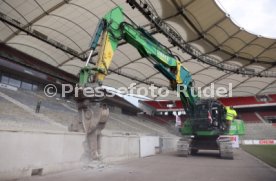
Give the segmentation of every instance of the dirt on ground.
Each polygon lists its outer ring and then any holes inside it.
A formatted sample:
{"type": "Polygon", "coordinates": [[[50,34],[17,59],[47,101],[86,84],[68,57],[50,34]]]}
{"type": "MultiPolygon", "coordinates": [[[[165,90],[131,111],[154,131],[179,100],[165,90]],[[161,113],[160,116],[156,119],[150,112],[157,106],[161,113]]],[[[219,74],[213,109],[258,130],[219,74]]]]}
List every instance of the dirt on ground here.
{"type": "Polygon", "coordinates": [[[190,181],[258,181],[262,180],[267,181],[276,181],[276,170],[266,165],[247,153],[241,150],[235,150],[235,160],[225,160],[218,158],[218,151],[209,151],[201,152],[196,156],[192,156],[187,158],[183,157],[178,157],[174,154],[164,154],[128,161],[107,164],[97,167],[85,167],[81,169],[68,171],[60,173],[41,176],[37,176],[26,178],[20,180],[27,181],[49,181],[47,180],[56,181],[89,181],[91,180],[104,181],[181,181],[185,180],[190,181]]]}

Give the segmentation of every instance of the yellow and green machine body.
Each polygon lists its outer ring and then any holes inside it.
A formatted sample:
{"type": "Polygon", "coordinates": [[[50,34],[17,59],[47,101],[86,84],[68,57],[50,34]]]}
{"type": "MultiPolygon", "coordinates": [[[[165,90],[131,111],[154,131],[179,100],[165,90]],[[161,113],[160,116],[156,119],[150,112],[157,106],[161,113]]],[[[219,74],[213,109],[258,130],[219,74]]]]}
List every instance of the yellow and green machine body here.
{"type": "MultiPolygon", "coordinates": [[[[210,136],[226,134],[232,134],[239,135],[244,134],[244,127],[242,121],[235,120],[232,124],[232,126],[229,133],[222,129],[215,129],[211,126],[195,126],[195,122],[200,124],[199,114],[203,116],[202,121],[207,120],[208,124],[207,115],[208,111],[212,110],[211,102],[209,101],[209,105],[208,109],[200,109],[200,105],[201,101],[198,96],[193,94],[192,90],[193,82],[190,72],[183,66],[179,58],[173,54],[170,50],[159,42],[144,29],[130,24],[124,21],[124,15],[121,7],[116,7],[110,11],[101,19],[92,39],[91,46],[91,50],[94,51],[99,43],[100,49],[98,55],[98,59],[95,66],[91,67],[88,63],[80,72],[79,86],[84,86],[88,83],[95,82],[101,83],[106,77],[114,55],[118,45],[119,41],[124,40],[137,49],[141,56],[150,59],[153,63],[156,69],[169,80],[171,88],[179,93],[183,106],[190,118],[184,123],[184,127],[179,130],[183,135],[187,135],[210,136]],[[184,90],[178,90],[177,87],[187,88],[184,90]]],[[[222,120],[224,115],[220,114],[222,120]]],[[[91,60],[89,55],[88,62],[91,60]]]]}

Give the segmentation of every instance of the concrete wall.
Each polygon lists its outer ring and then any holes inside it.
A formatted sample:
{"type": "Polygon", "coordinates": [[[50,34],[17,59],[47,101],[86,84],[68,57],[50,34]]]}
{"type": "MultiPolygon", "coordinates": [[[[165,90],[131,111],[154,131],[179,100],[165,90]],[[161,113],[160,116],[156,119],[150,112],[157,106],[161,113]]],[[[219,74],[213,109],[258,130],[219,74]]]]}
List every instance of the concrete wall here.
{"type": "Polygon", "coordinates": [[[177,137],[164,137],[160,138],[160,145],[161,153],[174,152],[176,152],[177,145],[177,141],[180,139],[177,137]]]}
{"type": "Polygon", "coordinates": [[[126,160],[129,159],[139,158],[139,136],[135,135],[118,135],[104,134],[101,139],[101,152],[102,160],[107,162],[112,161],[126,160]]]}
{"type": "Polygon", "coordinates": [[[106,162],[123,160],[132,159],[154,155],[160,152],[164,153],[171,152],[175,152],[177,147],[177,141],[180,139],[177,137],[164,137],[160,138],[155,136],[143,136],[133,135],[115,134],[104,132],[101,139],[101,152],[102,160],[106,162]]]}
{"type": "Polygon", "coordinates": [[[33,169],[43,168],[42,174],[45,174],[62,170],[69,169],[80,166],[80,161],[81,157],[84,152],[83,147],[83,142],[86,136],[82,134],[66,133],[60,133],[38,132],[26,132],[0,131],[0,180],[10,179],[27,176],[31,175],[33,169]]]}
{"type": "MultiPolygon", "coordinates": [[[[22,177],[31,176],[33,169],[43,169],[42,174],[46,174],[74,168],[80,167],[84,158],[84,147],[85,135],[80,133],[69,133],[47,132],[15,131],[0,131],[0,180],[14,179],[22,177]]],[[[175,151],[177,138],[161,138],[154,136],[127,135],[122,133],[107,133],[102,134],[101,143],[101,152],[102,160],[106,162],[132,159],[157,154],[159,151],[164,152],[168,152],[175,151]],[[141,152],[141,147],[145,152],[150,150],[150,154],[145,154],[141,152]]]]}
{"type": "Polygon", "coordinates": [[[140,139],[140,157],[145,157],[149,156],[154,155],[157,153],[159,153],[160,149],[159,137],[155,136],[141,136],[140,139]]]}

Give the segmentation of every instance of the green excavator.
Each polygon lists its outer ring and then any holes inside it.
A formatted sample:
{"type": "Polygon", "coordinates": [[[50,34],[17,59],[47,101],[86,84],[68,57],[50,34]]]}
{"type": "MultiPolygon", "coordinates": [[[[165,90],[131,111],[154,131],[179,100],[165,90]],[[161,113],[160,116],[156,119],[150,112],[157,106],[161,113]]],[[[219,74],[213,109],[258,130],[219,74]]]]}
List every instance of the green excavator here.
{"type": "MultiPolygon", "coordinates": [[[[79,76],[79,81],[78,86],[82,88],[91,87],[95,88],[101,86],[103,81],[107,75],[114,53],[118,47],[118,43],[123,40],[135,47],[141,55],[151,61],[156,69],[169,80],[171,89],[177,90],[188,117],[180,131],[182,137],[178,142],[177,151],[179,155],[187,156],[191,154],[195,154],[199,150],[204,149],[219,150],[220,157],[233,159],[233,150],[231,140],[228,135],[240,135],[244,134],[244,123],[240,120],[234,120],[231,125],[230,130],[226,129],[225,108],[217,99],[201,99],[192,91],[193,87],[193,81],[190,72],[182,65],[181,60],[168,49],[152,36],[144,29],[128,23],[124,21],[123,9],[119,6],[110,11],[100,20],[92,39],[90,48],[90,52],[85,67],[81,69],[79,76]],[[99,43],[100,49],[98,55],[98,59],[94,65],[90,67],[91,58],[95,49],[96,49],[99,43]]],[[[83,97],[78,99],[79,110],[81,119],[79,125],[83,125],[84,129],[87,133],[92,132],[97,129],[99,124],[104,125],[108,118],[108,108],[101,105],[101,100],[97,97],[87,98],[83,97]]],[[[99,126],[102,128],[105,126],[99,126]]]]}

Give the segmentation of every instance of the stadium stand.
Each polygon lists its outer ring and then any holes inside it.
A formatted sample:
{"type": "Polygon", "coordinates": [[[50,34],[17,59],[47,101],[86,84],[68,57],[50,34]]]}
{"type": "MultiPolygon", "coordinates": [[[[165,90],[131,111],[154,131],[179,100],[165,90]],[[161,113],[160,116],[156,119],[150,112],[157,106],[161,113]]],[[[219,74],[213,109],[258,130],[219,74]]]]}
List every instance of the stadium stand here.
{"type": "Polygon", "coordinates": [[[257,100],[255,96],[238,97],[222,98],[218,99],[225,105],[230,106],[249,105],[257,105],[266,103],[267,104],[271,104],[276,102],[276,95],[274,94],[272,94],[268,96],[271,98],[265,101],[257,100]]]}
{"type": "Polygon", "coordinates": [[[264,118],[267,116],[276,116],[276,111],[258,111],[259,114],[264,118]]]}
{"type": "Polygon", "coordinates": [[[255,104],[259,104],[262,102],[257,102],[256,98],[252,96],[250,97],[238,97],[224,98],[219,100],[225,105],[231,106],[238,105],[246,105],[255,104]]]}
{"type": "Polygon", "coordinates": [[[20,104],[15,103],[17,102],[12,102],[6,99],[5,95],[2,92],[0,95],[0,124],[1,129],[16,130],[47,130],[58,131],[62,131],[67,130],[62,126],[58,124],[55,124],[55,122],[44,116],[35,114],[33,110],[32,109],[28,109],[28,107],[24,107],[20,104]]]}
{"type": "Polygon", "coordinates": [[[62,100],[56,100],[55,98],[51,98],[47,97],[42,93],[38,92],[26,91],[20,90],[16,91],[12,91],[7,89],[0,89],[0,91],[6,95],[15,99],[22,104],[26,106],[31,110],[35,111],[36,106],[38,101],[41,100],[41,106],[39,115],[40,114],[41,114],[67,127],[75,118],[75,111],[70,110],[69,108],[64,106],[63,104],[68,104],[66,101],[62,100]]]}
{"type": "Polygon", "coordinates": [[[262,122],[254,112],[238,112],[240,119],[242,119],[242,120],[246,122],[244,123],[260,123],[262,122]]]}
{"type": "Polygon", "coordinates": [[[160,116],[156,115],[152,116],[153,115],[146,115],[145,113],[144,117],[149,119],[150,120],[151,120],[157,123],[165,125],[166,124],[170,125],[172,121],[173,122],[175,121],[175,117],[173,116],[160,116]]]}
{"type": "Polygon", "coordinates": [[[273,95],[269,95],[269,97],[273,100],[271,101],[276,102],[276,94],[271,94],[273,95]]]}
{"type": "MultiPolygon", "coordinates": [[[[250,105],[248,106],[256,105],[260,105],[265,103],[268,105],[275,103],[276,103],[276,94],[272,94],[267,96],[271,99],[268,99],[267,102],[256,100],[258,99],[254,96],[234,97],[223,98],[219,98],[220,101],[226,106],[237,106],[250,105]]],[[[175,100],[177,101],[141,101],[141,103],[143,103],[147,105],[149,107],[155,108],[157,110],[167,110],[169,109],[174,110],[183,109],[183,107],[180,100],[175,100]],[[170,107],[167,106],[169,104],[174,106],[170,107]]]]}
{"type": "MultiPolygon", "coordinates": [[[[3,149],[0,155],[4,155],[0,167],[0,178],[8,171],[12,175],[19,175],[15,179],[20,175],[44,175],[48,171],[57,172],[60,167],[68,167],[75,162],[79,162],[82,153],[90,151],[88,147],[99,141],[98,128],[105,125],[102,119],[99,125],[93,126],[94,121],[89,120],[96,111],[87,111],[86,103],[90,101],[79,103],[85,99],[80,98],[78,106],[74,100],[60,98],[59,95],[51,98],[44,95],[43,90],[46,84],[52,84],[58,87],[59,93],[62,84],[81,85],[82,77],[79,70],[88,65],[94,67],[94,63],[102,57],[110,57],[115,47],[118,49],[106,73],[106,79],[99,83],[114,89],[118,89],[136,83],[135,87],[147,87],[152,84],[162,87],[169,87],[167,78],[171,79],[171,89],[179,83],[179,73],[184,84],[190,84],[184,79],[190,79],[188,74],[182,76],[178,66],[180,62],[190,72],[193,80],[191,86],[204,88],[213,83],[226,87],[229,82],[228,96],[230,92],[230,83],[233,83],[233,97],[220,99],[225,106],[235,106],[240,118],[245,121],[247,130],[246,135],[241,139],[267,139],[276,138],[276,116],[274,108],[276,107],[275,80],[276,75],[275,62],[275,39],[266,38],[262,36],[249,33],[243,28],[236,25],[227,12],[222,11],[214,0],[200,1],[201,0],[149,1],[145,0],[135,1],[127,0],[125,4],[122,0],[104,1],[92,1],[85,0],[72,2],[68,0],[58,1],[29,1],[23,3],[16,1],[2,1],[1,6],[0,19],[2,23],[0,30],[0,86],[6,84],[15,90],[0,88],[0,120],[1,144],[10,149],[3,149]],[[100,49],[104,42],[113,39],[103,39],[99,46],[88,56],[91,35],[97,30],[96,22],[107,12],[112,8],[120,5],[124,11],[125,21],[140,29],[145,29],[141,33],[150,39],[145,39],[148,47],[156,48],[156,55],[151,55],[140,46],[137,51],[129,44],[136,45],[135,41],[129,41],[126,35],[115,32],[118,38],[124,37],[127,41],[121,40],[117,43],[112,43],[112,52],[109,46],[107,53],[100,49]],[[74,121],[79,119],[78,108],[82,110],[83,115],[94,129],[86,129],[85,121],[73,132],[69,132],[68,128],[74,121]],[[167,71],[152,60],[159,56],[159,63],[168,61],[169,64],[164,67],[172,73],[160,78],[160,70],[167,71]],[[91,131],[96,137],[97,141],[90,138],[91,131]],[[12,144],[23,140],[21,150],[18,144],[12,144]],[[47,156],[52,154],[52,166],[50,162],[47,156]],[[19,159],[9,152],[14,150],[19,159]],[[140,8],[135,8],[135,4],[140,4],[140,8]],[[11,142],[11,147],[5,145],[11,142]],[[39,104],[40,111],[36,112],[39,104]],[[179,62],[172,61],[179,58],[179,62]],[[271,95],[262,94],[275,93],[271,95]]],[[[167,144],[167,148],[176,148],[175,144],[179,137],[179,122],[184,122],[187,117],[179,97],[170,89],[167,101],[154,101],[162,98],[160,93],[156,96],[145,97],[141,95],[136,96],[142,100],[155,100],[153,101],[140,101],[148,108],[147,112],[137,105],[137,101],[127,102],[125,97],[116,96],[101,105],[107,113],[106,104],[110,111],[109,118],[103,131],[109,133],[101,135],[104,141],[107,158],[111,156],[125,159],[142,157],[140,150],[142,137],[153,137],[160,142],[160,146],[151,142],[154,154],[159,153],[158,149],[167,144]],[[176,119],[178,114],[182,120],[176,119]]],[[[208,114],[209,119],[212,115],[212,109],[208,114]]],[[[94,33],[96,38],[102,33],[94,33]]],[[[107,69],[106,62],[101,62],[107,69]]],[[[84,87],[92,85],[84,83],[84,87]]],[[[114,40],[114,33],[110,32],[114,40]]],[[[89,79],[96,76],[89,75],[89,79]]],[[[125,26],[120,26],[119,30],[125,26]]]]}
{"type": "MultiPolygon", "coordinates": [[[[4,112],[0,116],[0,120],[1,128],[9,129],[38,130],[43,130],[62,131],[67,130],[67,127],[71,124],[74,119],[78,119],[78,115],[76,107],[76,104],[72,101],[46,97],[43,92],[38,91],[36,92],[20,90],[16,91],[9,90],[4,88],[0,88],[1,96],[0,96],[1,112],[4,112]],[[39,115],[35,113],[35,110],[38,100],[42,100],[41,106],[39,115]],[[11,102],[2,97],[5,96],[14,99],[20,103],[17,106],[15,102],[11,102]],[[57,123],[63,125],[63,129],[61,129],[57,126],[56,126],[51,123],[57,123]],[[21,107],[24,105],[28,111],[27,111],[21,107]],[[31,111],[34,114],[30,114],[31,111]]],[[[118,112],[111,112],[109,120],[105,128],[105,131],[129,134],[163,136],[175,136],[168,132],[168,126],[159,123],[153,122],[149,119],[145,117],[139,117],[131,115],[125,115],[118,112]]]]}
{"type": "Polygon", "coordinates": [[[252,123],[250,124],[246,124],[246,133],[243,137],[242,135],[242,139],[254,139],[258,140],[263,139],[276,139],[276,131],[275,126],[274,128],[271,124],[257,123],[252,123]]]}
{"type": "Polygon", "coordinates": [[[141,101],[145,103],[149,106],[153,107],[157,110],[166,110],[170,109],[171,110],[182,109],[183,107],[181,101],[141,101]],[[170,106],[170,107],[168,106],[169,104],[170,106]]]}
{"type": "MultiPolygon", "coordinates": [[[[269,95],[269,99],[266,99],[267,102],[260,101],[259,97],[252,96],[242,97],[220,98],[220,101],[226,106],[234,106],[237,111],[239,118],[246,122],[246,135],[241,137],[241,139],[271,139],[276,138],[275,124],[269,124],[271,121],[267,118],[276,117],[276,111],[273,109],[276,97],[274,93],[273,95],[269,95]]],[[[145,117],[157,123],[165,125],[168,124],[171,128],[175,122],[175,116],[171,115],[158,115],[155,113],[162,112],[170,112],[183,109],[180,101],[141,101],[142,104],[147,106],[146,107],[151,111],[147,111],[154,113],[151,115],[145,115],[145,117]],[[168,104],[174,105],[171,107],[167,107],[168,104]]],[[[185,115],[181,115],[182,122],[185,121],[185,115]]]]}
{"type": "Polygon", "coordinates": [[[111,111],[109,120],[104,130],[107,130],[115,132],[121,131],[122,132],[132,134],[146,135],[157,136],[176,136],[170,133],[169,134],[167,127],[156,123],[144,117],[132,116],[121,114],[116,113],[111,111]]]}

